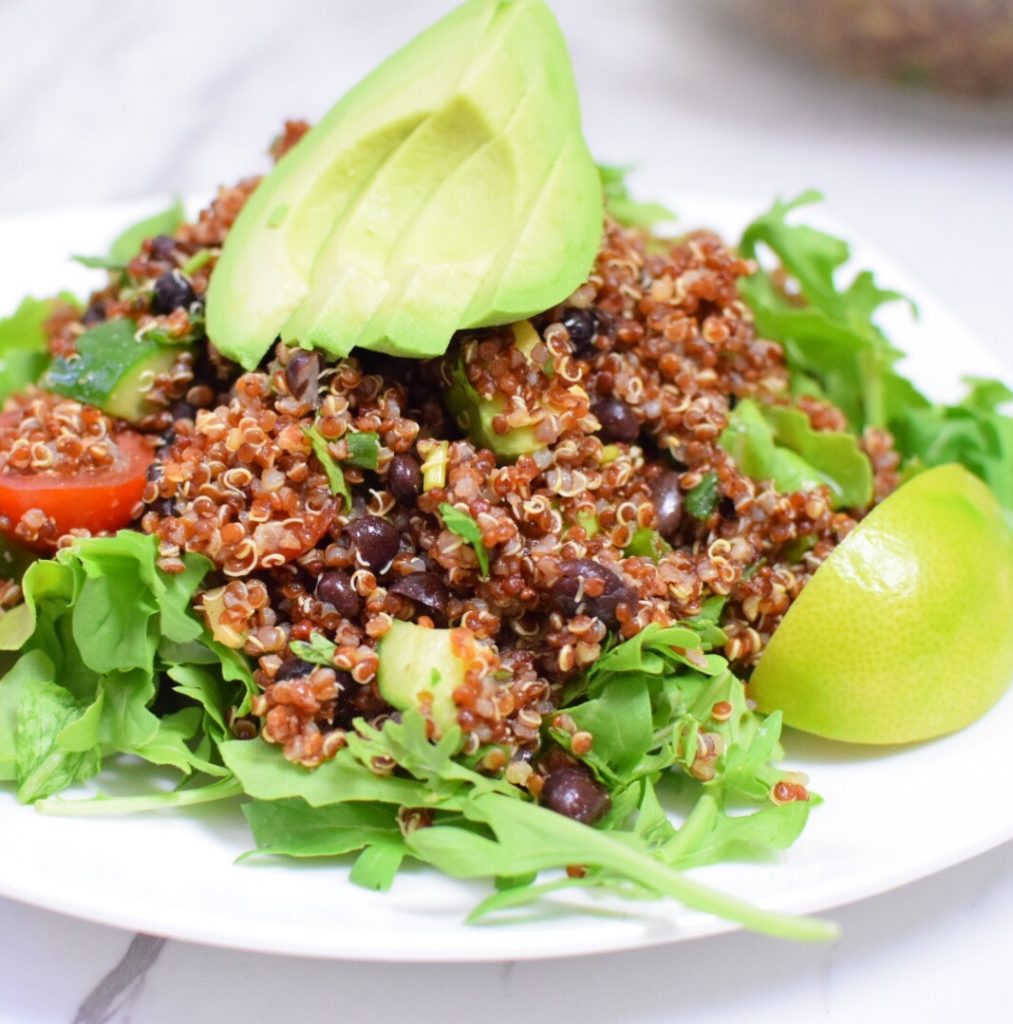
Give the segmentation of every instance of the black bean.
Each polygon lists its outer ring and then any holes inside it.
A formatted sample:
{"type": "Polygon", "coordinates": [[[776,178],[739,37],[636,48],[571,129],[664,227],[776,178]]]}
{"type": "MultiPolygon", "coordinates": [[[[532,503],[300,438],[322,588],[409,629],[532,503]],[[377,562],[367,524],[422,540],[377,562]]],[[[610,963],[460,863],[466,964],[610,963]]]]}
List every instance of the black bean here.
{"type": "Polygon", "coordinates": [[[189,281],[176,269],[162,274],[155,280],[152,299],[152,309],[157,314],[167,314],[180,307],[186,308],[195,300],[195,294],[189,281]]]}
{"type": "Polygon", "coordinates": [[[389,713],[391,709],[379,694],[374,684],[357,684],[348,672],[337,672],[339,691],[332,725],[350,730],[355,719],[360,717],[371,722],[380,715],[389,713]]]}
{"type": "Polygon", "coordinates": [[[405,453],[397,453],[391,460],[389,467],[387,479],[387,489],[400,504],[409,507],[414,507],[419,496],[422,492],[422,473],[418,462],[412,455],[405,453]]]}
{"type": "Polygon", "coordinates": [[[550,588],[550,603],[553,609],[568,617],[583,614],[599,618],[607,625],[615,625],[618,605],[624,604],[636,609],[638,602],[638,592],[614,572],[591,559],[564,560],[560,566],[562,574],[550,588]],[[600,593],[593,595],[587,593],[587,586],[590,581],[594,590],[600,589],[600,593]]]}
{"type": "Polygon", "coordinates": [[[601,424],[601,436],[607,441],[631,444],[638,439],[640,426],[639,421],[633,409],[623,401],[614,397],[608,397],[599,400],[591,406],[591,411],[601,424]]]}
{"type": "Polygon", "coordinates": [[[282,664],[278,670],[274,678],[274,682],[279,682],[304,677],[310,674],[318,667],[312,663],[308,662],[296,657],[289,657],[282,664]]]}
{"type": "Polygon", "coordinates": [[[388,592],[405,597],[433,612],[440,618],[444,618],[449,600],[449,592],[443,580],[438,574],[431,572],[418,572],[402,578],[388,588],[388,592]]]}
{"type": "Polygon", "coordinates": [[[611,806],[610,796],[605,788],[585,769],[575,766],[570,766],[553,771],[546,777],[539,801],[549,809],[587,825],[594,825],[607,813],[611,806]]]}
{"type": "Polygon", "coordinates": [[[733,499],[727,496],[723,496],[720,501],[718,506],[718,510],[720,517],[726,520],[731,520],[737,518],[737,513],[735,503],[733,499]]]}
{"type": "Polygon", "coordinates": [[[361,606],[361,602],[348,574],[340,570],[331,570],[322,574],[318,579],[315,591],[316,597],[320,600],[331,604],[345,619],[353,619],[358,616],[361,606]]]}
{"type": "Polygon", "coordinates": [[[151,239],[150,244],[150,254],[155,259],[163,261],[167,261],[172,258],[176,248],[176,240],[170,236],[164,235],[158,235],[151,239]]]}
{"type": "Polygon", "coordinates": [[[197,408],[192,404],[181,399],[171,403],[169,407],[169,411],[174,421],[180,419],[184,419],[195,420],[197,408]]]}
{"type": "Polygon", "coordinates": [[[358,561],[366,566],[375,574],[379,574],[388,567],[397,553],[400,545],[400,535],[393,525],[380,517],[369,515],[364,515],[348,523],[345,530],[351,541],[358,561]]]}
{"type": "Polygon", "coordinates": [[[587,356],[593,352],[593,342],[598,332],[598,320],[593,311],[574,307],[567,307],[563,312],[561,322],[569,334],[574,354],[578,356],[587,356]]]}
{"type": "Polygon", "coordinates": [[[316,353],[300,349],[292,354],[285,368],[285,378],[291,395],[298,400],[309,402],[314,408],[318,403],[319,359],[316,353]]]}
{"type": "Polygon", "coordinates": [[[105,320],[106,316],[104,304],[100,302],[96,302],[89,305],[82,317],[82,323],[86,326],[92,326],[105,320]]]}
{"type": "Polygon", "coordinates": [[[665,540],[672,540],[678,531],[682,520],[682,493],[679,481],[679,473],[673,470],[666,470],[657,477],[652,484],[651,491],[656,514],[656,530],[665,540]]]}
{"type": "Polygon", "coordinates": [[[614,317],[608,313],[600,309],[595,309],[594,314],[597,325],[597,335],[606,337],[609,341],[614,340],[616,332],[616,323],[614,317]]]}

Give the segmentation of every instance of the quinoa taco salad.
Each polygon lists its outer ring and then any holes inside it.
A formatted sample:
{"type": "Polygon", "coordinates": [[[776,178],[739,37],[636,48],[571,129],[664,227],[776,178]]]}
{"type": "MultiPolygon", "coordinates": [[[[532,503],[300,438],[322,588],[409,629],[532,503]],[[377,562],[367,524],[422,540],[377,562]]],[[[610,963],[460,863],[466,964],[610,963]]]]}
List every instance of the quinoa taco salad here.
{"type": "Polygon", "coordinates": [[[796,686],[776,655],[856,538],[882,538],[892,510],[941,492],[978,510],[955,521],[989,540],[990,578],[970,581],[1001,606],[1010,596],[1013,424],[1000,409],[1013,395],[999,381],[973,380],[963,403],[933,404],[895,369],[900,356],[873,320],[881,304],[902,299],[865,272],[842,279],[847,244],[796,221],[815,193],[775,204],[734,240],[679,228],[668,209],[632,198],[621,169],[595,165],[584,142],[564,40],[540,0],[469,0],[377,68],[314,127],[291,120],[272,144],[273,171],[222,189],[193,220],[177,205],[123,232],[106,255],[77,257],[106,278],[88,297],[27,298],[0,326],[0,669],[0,780],[24,802],[54,813],[124,813],[239,799],[261,854],[345,858],[355,884],[382,891],[411,858],[453,876],[496,879],[474,917],[500,912],[569,886],[672,899],[757,929],[797,939],[831,936],[827,922],[770,913],[701,885],[685,869],[793,844],[819,802],[819,782],[781,765],[783,722],[844,741],[902,743],[958,729],[998,700],[1013,670],[1008,628],[984,637],[983,695],[955,714],[927,688],[925,715],[884,717],[855,696],[846,715],[824,710],[814,672],[796,686]],[[178,788],[133,796],[59,796],[127,757],[177,770],[178,788]]]}

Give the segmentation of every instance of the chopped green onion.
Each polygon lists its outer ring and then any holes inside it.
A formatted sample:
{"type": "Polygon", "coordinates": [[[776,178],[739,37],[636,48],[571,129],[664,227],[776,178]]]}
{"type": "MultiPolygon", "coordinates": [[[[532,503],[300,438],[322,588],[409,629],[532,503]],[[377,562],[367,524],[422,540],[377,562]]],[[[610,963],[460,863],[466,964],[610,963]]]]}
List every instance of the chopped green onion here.
{"type": "Polygon", "coordinates": [[[421,468],[423,476],[423,490],[427,492],[434,489],[444,487],[446,483],[446,471],[449,460],[449,442],[424,439],[418,442],[418,449],[424,460],[421,468]]]}
{"type": "Polygon", "coordinates": [[[446,502],[440,504],[440,512],[447,529],[459,536],[470,544],[474,551],[478,560],[483,578],[489,578],[489,566],[488,553],[484,545],[480,528],[470,514],[461,510],[446,502]]]}
{"type": "Polygon", "coordinates": [[[331,491],[335,495],[343,498],[348,509],[352,506],[351,495],[341,467],[331,454],[327,440],[318,431],[315,426],[304,427],[304,433],[311,443],[314,454],[322,466],[327,476],[331,491]]]}
{"type": "Polygon", "coordinates": [[[719,499],[716,473],[712,471],[705,474],[697,485],[686,494],[684,504],[686,511],[695,518],[702,521],[707,519],[713,514],[717,507],[719,499]]]}
{"type": "Polygon", "coordinates": [[[380,449],[379,436],[376,432],[351,432],[346,435],[346,440],[349,452],[347,462],[353,465],[372,470],[377,468],[380,449]]]}
{"type": "Polygon", "coordinates": [[[188,259],[181,267],[182,273],[187,275],[191,275],[204,266],[216,255],[215,251],[211,249],[203,248],[188,259]]]}

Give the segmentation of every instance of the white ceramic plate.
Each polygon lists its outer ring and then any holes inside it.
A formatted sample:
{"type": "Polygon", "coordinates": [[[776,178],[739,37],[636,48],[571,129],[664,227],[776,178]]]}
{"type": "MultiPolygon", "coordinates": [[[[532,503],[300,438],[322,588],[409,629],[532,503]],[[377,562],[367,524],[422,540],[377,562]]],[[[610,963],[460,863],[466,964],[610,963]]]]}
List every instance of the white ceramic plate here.
{"type": "MultiPolygon", "coordinates": [[[[347,869],[330,864],[257,861],[236,865],[235,859],[251,842],[237,807],[200,807],[187,814],[152,814],[122,819],[49,818],[19,805],[6,788],[0,790],[0,894],[95,921],[189,940],[253,950],[334,958],[416,961],[457,961],[532,958],[635,948],[713,934],[735,926],[670,903],[627,903],[563,894],[509,924],[463,925],[464,915],[488,891],[484,885],[451,881],[423,868],[404,872],[388,894],[371,894],[346,882],[347,869]]],[[[982,720],[957,735],[905,749],[848,748],[789,732],[785,738],[790,764],[810,773],[812,786],[826,799],[793,849],[763,864],[727,864],[694,872],[698,878],[767,907],[792,912],[822,911],[925,876],[1013,838],[1013,761],[1007,753],[1013,730],[1013,693],[982,720]]],[[[65,286],[82,294],[102,278],[66,261],[66,254],[102,252],[120,227],[160,207],[151,202],[5,221],[0,227],[4,252],[19,254],[0,280],[0,311],[10,311],[24,293],[47,294],[65,286]]],[[[922,309],[922,322],[915,327],[898,308],[884,321],[900,346],[913,354],[907,371],[936,398],[954,399],[960,372],[1003,376],[1003,369],[950,315],[865,245],[858,259],[879,269],[882,281],[915,296],[922,309]]],[[[675,203],[685,223],[713,226],[732,238],[760,207],[738,201],[684,197],[675,203]]]]}

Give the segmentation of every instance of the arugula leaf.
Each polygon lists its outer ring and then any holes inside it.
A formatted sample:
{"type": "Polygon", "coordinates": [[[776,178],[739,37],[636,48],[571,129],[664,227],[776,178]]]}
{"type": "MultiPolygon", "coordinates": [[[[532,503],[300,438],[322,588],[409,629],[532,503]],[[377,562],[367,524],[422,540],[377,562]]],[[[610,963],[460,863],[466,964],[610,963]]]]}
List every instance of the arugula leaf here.
{"type": "Polygon", "coordinates": [[[298,797],[314,808],[346,802],[374,801],[402,806],[423,806],[432,802],[432,795],[423,784],[415,780],[378,775],[356,758],[348,748],[344,748],[332,759],[323,763],[311,771],[286,760],[278,748],[262,742],[231,740],[221,743],[220,752],[225,764],[239,781],[244,792],[255,799],[269,801],[298,797]]]}
{"type": "Polygon", "coordinates": [[[999,381],[964,377],[970,391],[963,400],[951,406],[937,405],[904,409],[890,424],[898,448],[910,465],[928,467],[959,461],[990,485],[1009,516],[1013,516],[1013,418],[1002,414],[998,407],[1013,400],[1013,391],[999,381]]]}
{"type": "Polygon", "coordinates": [[[717,474],[712,471],[704,474],[699,483],[687,492],[684,498],[684,507],[688,514],[701,521],[707,520],[717,509],[719,498],[717,474]]]}
{"type": "Polygon", "coordinates": [[[597,164],[608,214],[621,224],[628,227],[649,228],[660,222],[677,220],[676,215],[664,205],[654,202],[642,202],[633,198],[626,182],[626,177],[632,168],[628,166],[597,164]]]}
{"type": "Polygon", "coordinates": [[[124,270],[132,259],[140,252],[142,244],[145,240],[161,235],[173,235],[184,219],[185,213],[181,199],[176,198],[172,205],[166,210],[147,217],[128,227],[112,242],[108,254],[104,256],[74,256],[73,259],[87,267],[114,270],[124,270]]]}
{"type": "Polygon", "coordinates": [[[847,287],[838,287],[835,277],[850,257],[850,248],[845,241],[805,225],[788,224],[786,217],[795,209],[823,199],[819,192],[810,191],[787,203],[780,200],[745,229],[740,247],[744,256],[756,259],[760,243],[771,249],[800,287],[799,297],[788,296],[763,265],[740,285],[744,298],[753,310],[760,333],[785,344],[789,365],[802,382],[806,382],[844,411],[853,428],[860,431],[865,425],[885,426],[896,409],[912,403],[927,404],[914,387],[891,369],[903,353],[892,347],[872,318],[882,304],[904,299],[900,293],[878,287],[870,271],[859,273],[847,287]]]}
{"type": "Polygon", "coordinates": [[[698,800],[691,813],[684,823],[659,851],[666,861],[676,867],[684,869],[745,857],[755,857],[773,850],[785,849],[794,843],[806,825],[813,801],[796,801],[780,805],[769,804],[752,813],[731,815],[722,809],[719,802],[712,794],[704,793],[698,800]]]}
{"type": "Polygon", "coordinates": [[[389,842],[403,848],[396,807],[390,804],[370,803],[339,803],[316,807],[296,798],[267,801],[257,800],[244,804],[243,812],[251,828],[258,853],[306,857],[336,856],[357,850],[377,842],[389,842]]]}
{"type": "Polygon", "coordinates": [[[351,494],[340,465],[331,454],[327,440],[318,431],[315,426],[303,427],[304,435],[310,440],[313,452],[326,473],[332,494],[339,496],[344,500],[346,509],[351,509],[352,505],[351,494]]]}
{"type": "Polygon", "coordinates": [[[720,446],[734,457],[741,471],[755,480],[770,480],[779,491],[790,492],[809,489],[822,484],[829,488],[836,507],[863,507],[871,501],[873,493],[872,464],[858,446],[854,436],[844,432],[818,432],[812,428],[806,415],[801,410],[778,406],[761,406],[748,398],[739,402],[728,418],[728,424],[719,439],[720,446]]]}
{"type": "Polygon", "coordinates": [[[461,511],[449,503],[444,502],[439,505],[440,513],[447,529],[466,540],[474,550],[481,570],[482,578],[489,578],[489,562],[488,553],[484,545],[481,532],[477,524],[469,513],[461,511]]]}
{"type": "Polygon", "coordinates": [[[870,271],[861,271],[845,286],[836,280],[851,254],[846,242],[810,227],[788,223],[787,218],[796,208],[823,198],[812,190],[789,202],[778,201],[746,228],[740,247],[744,256],[757,259],[761,245],[771,250],[794,281],[798,295],[787,292],[772,269],[762,265],[739,285],[742,296],[752,310],[760,333],[783,344],[793,376],[793,389],[825,396],[843,411],[857,433],[867,426],[885,427],[893,433],[900,451],[911,469],[957,460],[992,486],[1008,513],[1013,514],[1013,432],[1010,419],[998,410],[1010,391],[998,381],[971,381],[970,396],[953,406],[934,405],[894,368],[902,353],[891,345],[872,317],[883,304],[903,299],[900,293],[879,287],[870,271]]]}
{"type": "MultiPolygon", "coordinates": [[[[830,923],[813,919],[793,918],[763,910],[699,884],[652,856],[649,852],[608,832],[597,830],[533,804],[487,792],[470,798],[463,807],[466,819],[487,825],[493,834],[492,839],[457,825],[440,825],[417,830],[405,838],[411,851],[454,877],[482,877],[492,873],[506,875],[576,864],[601,869],[598,885],[606,889],[614,880],[632,884],[656,895],[673,897],[687,906],[733,920],[754,929],[788,938],[821,942],[833,937],[837,931],[830,923]]],[[[469,919],[473,920],[486,909],[480,906],[469,919]]]]}

